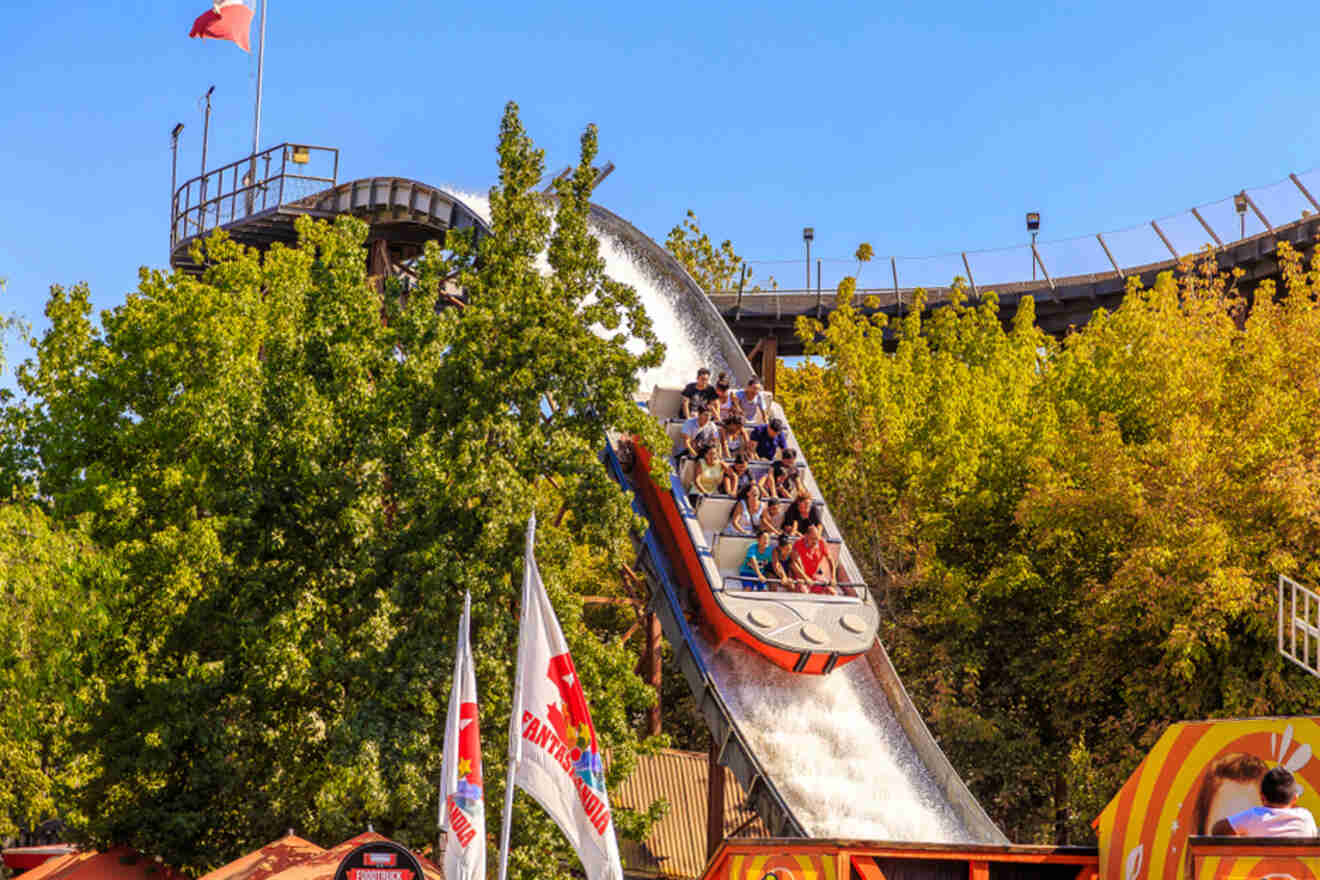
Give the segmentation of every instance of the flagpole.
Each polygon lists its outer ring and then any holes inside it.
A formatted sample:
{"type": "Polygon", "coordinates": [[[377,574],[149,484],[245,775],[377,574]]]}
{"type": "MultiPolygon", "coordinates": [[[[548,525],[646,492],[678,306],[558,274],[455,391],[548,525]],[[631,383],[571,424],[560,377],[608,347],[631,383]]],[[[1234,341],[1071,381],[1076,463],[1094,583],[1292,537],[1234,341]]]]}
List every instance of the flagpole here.
{"type": "Polygon", "coordinates": [[[528,615],[532,568],[535,564],[534,557],[534,544],[536,520],[534,511],[529,518],[526,540],[523,592],[520,613],[519,640],[515,670],[515,677],[509,735],[508,770],[501,830],[501,841],[498,880],[507,880],[507,873],[516,766],[521,758],[521,708],[522,700],[521,673],[524,662],[524,651],[523,636],[528,615]]]}
{"type": "MultiPolygon", "coordinates": [[[[259,28],[259,38],[257,64],[257,74],[252,153],[254,157],[259,150],[263,78],[264,54],[264,39],[266,24],[267,0],[261,0],[261,20],[259,28]]],[[[255,164],[253,171],[255,177],[255,164]]]]}

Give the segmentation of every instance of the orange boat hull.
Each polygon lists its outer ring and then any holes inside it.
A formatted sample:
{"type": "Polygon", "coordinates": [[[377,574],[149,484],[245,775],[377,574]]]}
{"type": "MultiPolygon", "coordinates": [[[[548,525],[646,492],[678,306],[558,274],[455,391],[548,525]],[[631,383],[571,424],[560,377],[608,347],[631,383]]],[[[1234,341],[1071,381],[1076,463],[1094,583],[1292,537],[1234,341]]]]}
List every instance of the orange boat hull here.
{"type": "Polygon", "coordinates": [[[736,640],[787,671],[812,674],[825,674],[854,660],[863,654],[840,654],[829,652],[802,652],[785,650],[761,641],[730,616],[717,601],[670,491],[657,485],[648,475],[652,454],[635,438],[634,482],[641,496],[656,534],[669,557],[676,575],[696,598],[701,609],[704,623],[717,649],[729,640],[736,640]]]}

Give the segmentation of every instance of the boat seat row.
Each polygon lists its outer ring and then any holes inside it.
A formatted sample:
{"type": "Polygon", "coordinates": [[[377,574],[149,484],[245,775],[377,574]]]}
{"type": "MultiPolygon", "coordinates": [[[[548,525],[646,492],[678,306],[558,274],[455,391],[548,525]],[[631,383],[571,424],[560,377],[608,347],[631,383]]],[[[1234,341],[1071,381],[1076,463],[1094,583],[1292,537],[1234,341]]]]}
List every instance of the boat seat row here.
{"type": "MultiPolygon", "coordinates": [[[[697,508],[697,517],[704,534],[718,533],[737,534],[730,526],[737,502],[731,495],[712,495],[703,498],[697,508]]],[[[777,499],[780,503],[779,508],[771,517],[771,524],[777,529],[781,528],[788,509],[787,499],[777,499]]],[[[824,507],[819,501],[812,506],[824,507]]]]}
{"type": "MultiPolygon", "coordinates": [[[[736,575],[740,569],[749,547],[756,542],[754,538],[729,535],[716,535],[712,553],[718,569],[723,576],[736,575]]],[[[826,539],[827,551],[832,561],[837,561],[841,541],[837,539],[826,539]]]]}
{"type": "MultiPolygon", "coordinates": [[[[666,433],[673,444],[679,443],[682,432],[682,428],[685,423],[685,420],[672,420],[665,424],[666,433]]],[[[749,431],[766,423],[762,422],[760,423],[748,423],[745,426],[749,431]]],[[[793,445],[791,431],[786,434],[786,441],[791,446],[793,445]]]]}
{"type": "MultiPolygon", "coordinates": [[[[688,458],[683,460],[679,474],[685,491],[691,491],[695,480],[697,465],[696,460],[688,458]]],[[[758,480],[764,477],[772,469],[772,463],[765,460],[755,460],[748,462],[748,471],[752,474],[753,478],[758,480]]],[[[797,463],[799,474],[803,474],[809,469],[803,464],[797,463]]],[[[732,465],[734,460],[724,459],[726,464],[732,465]]]]}
{"type": "MultiPolygon", "coordinates": [[[[666,422],[670,420],[680,418],[682,413],[682,388],[663,388],[656,385],[648,401],[648,411],[656,418],[666,422]]],[[[767,408],[773,405],[774,399],[772,394],[762,391],[762,398],[767,408]]]]}

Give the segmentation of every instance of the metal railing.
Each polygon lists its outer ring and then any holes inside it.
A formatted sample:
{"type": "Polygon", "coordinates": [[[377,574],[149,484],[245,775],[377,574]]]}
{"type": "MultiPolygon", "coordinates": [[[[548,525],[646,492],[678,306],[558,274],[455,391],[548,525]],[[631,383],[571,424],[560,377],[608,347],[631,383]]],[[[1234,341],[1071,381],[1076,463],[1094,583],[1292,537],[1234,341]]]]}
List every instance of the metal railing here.
{"type": "Polygon", "coordinates": [[[760,581],[755,575],[746,575],[741,574],[721,574],[722,581],[719,587],[721,591],[733,593],[750,594],[754,597],[774,594],[774,599],[806,599],[815,600],[826,599],[843,600],[852,604],[859,604],[863,602],[869,588],[866,583],[858,581],[838,581],[829,585],[838,592],[832,593],[816,593],[808,589],[796,589],[794,585],[805,582],[804,579],[793,579],[787,582],[778,578],[766,578],[760,581]],[[754,582],[759,586],[751,586],[754,582]]]}
{"type": "MultiPolygon", "coordinates": [[[[928,301],[938,301],[956,276],[965,280],[972,295],[980,289],[1003,290],[1014,287],[1052,289],[1063,277],[1073,284],[1125,276],[1145,267],[1194,255],[1209,246],[1220,250],[1320,213],[1320,169],[1312,169],[1266,186],[1249,189],[1181,212],[1118,230],[997,249],[957,251],[923,257],[881,256],[860,265],[854,257],[818,258],[807,267],[817,286],[796,287],[796,280],[803,280],[804,259],[745,260],[750,275],[737,305],[754,314],[773,313],[775,299],[792,298],[794,308],[810,297],[809,305],[819,299],[826,308],[834,304],[834,290],[845,275],[857,277],[859,298],[875,294],[883,304],[909,302],[916,288],[928,290],[928,301]],[[779,282],[791,278],[795,287],[769,289],[772,277],[779,282]]],[[[739,295],[739,290],[708,291],[722,300],[739,295]]]]}
{"type": "Polygon", "coordinates": [[[1278,581],[1278,650],[1284,657],[1316,676],[1320,678],[1320,595],[1281,574],[1278,581]]]}
{"type": "Polygon", "coordinates": [[[284,143],[189,179],[175,191],[172,202],[170,243],[172,250],[181,242],[242,219],[274,209],[336,185],[339,156],[336,148],[284,143]]]}

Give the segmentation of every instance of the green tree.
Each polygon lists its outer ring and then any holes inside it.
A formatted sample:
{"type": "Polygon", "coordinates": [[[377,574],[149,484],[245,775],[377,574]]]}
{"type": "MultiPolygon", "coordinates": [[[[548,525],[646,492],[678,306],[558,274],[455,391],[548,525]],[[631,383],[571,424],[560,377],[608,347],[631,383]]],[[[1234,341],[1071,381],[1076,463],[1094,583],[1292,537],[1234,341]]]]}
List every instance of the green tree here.
{"type": "Polygon", "coordinates": [[[1227,281],[1208,264],[1161,277],[1149,291],[1134,285],[1113,315],[1099,313],[1060,346],[1033,327],[1033,302],[1025,297],[1010,328],[1001,326],[994,294],[972,309],[956,281],[951,304],[922,319],[919,308],[895,325],[842,303],[826,325],[803,320],[799,333],[818,361],[780,375],[793,427],[860,561],[887,604],[884,638],[913,695],[953,760],[1012,839],[1042,842],[1088,839],[1090,821],[1168,722],[1184,718],[1305,711],[1320,689],[1274,655],[1271,604],[1276,573],[1320,576],[1320,454],[1314,442],[1320,390],[1314,381],[1319,321],[1315,262],[1308,273],[1285,248],[1285,296],[1258,289],[1250,315],[1227,281]]]}
{"type": "Polygon", "coordinates": [[[4,572],[4,585],[0,595],[0,630],[6,634],[0,649],[0,766],[4,767],[4,785],[0,786],[0,836],[7,837],[51,819],[76,820],[66,809],[66,791],[87,777],[90,764],[71,744],[84,718],[84,708],[95,696],[94,680],[86,673],[97,664],[97,653],[112,637],[112,625],[103,598],[117,587],[117,570],[79,528],[60,529],[35,505],[22,502],[0,503],[0,571],[4,572]]]}
{"type": "MultiPolygon", "coordinates": [[[[609,279],[585,222],[598,140],[594,126],[583,134],[580,162],[551,209],[533,190],[544,164],[510,103],[499,129],[499,184],[491,190],[493,234],[429,245],[412,290],[365,276],[365,224],[345,217],[330,225],[299,220],[299,244],[258,254],[216,234],[201,247],[207,268],[200,278],[145,270],[125,303],[92,321],[86,288],[53,289],[47,310],[51,325],[19,377],[30,398],[26,441],[39,464],[40,491],[60,521],[85,520],[92,538],[124,562],[124,585],[111,612],[125,631],[99,669],[104,691],[82,742],[97,772],[78,793],[94,843],[127,843],[197,872],[264,843],[291,827],[320,840],[339,841],[367,826],[417,846],[432,840],[455,623],[465,589],[473,594],[473,641],[483,714],[488,804],[501,803],[525,523],[533,508],[542,515],[537,554],[589,697],[601,740],[613,750],[612,785],[635,765],[635,724],[655,695],[632,674],[633,655],[617,638],[628,622],[609,606],[584,613],[580,593],[609,594],[631,553],[629,505],[596,460],[608,428],[637,432],[659,444],[658,429],[630,402],[637,372],[661,362],[663,352],[634,290],[609,279]],[[467,291],[465,309],[436,309],[447,282],[467,291]],[[544,251],[552,271],[536,268],[544,251]]],[[[562,839],[542,813],[518,801],[514,876],[560,877],[569,863],[562,839]]],[[[641,831],[647,816],[619,816],[624,833],[641,831]]]]}
{"type": "MultiPolygon", "coordinates": [[[[685,219],[670,230],[665,243],[666,247],[684,267],[701,288],[707,292],[735,290],[738,286],[743,268],[746,268],[746,281],[750,281],[754,272],[734,250],[730,240],[726,240],[716,246],[707,233],[702,230],[696,215],[692,210],[688,210],[685,219]]],[[[772,276],[768,281],[772,288],[778,287],[772,276]]],[[[761,289],[755,286],[751,290],[761,289]]]]}

